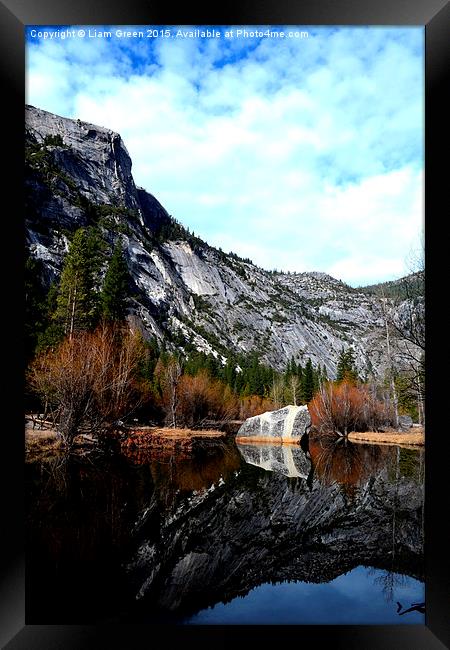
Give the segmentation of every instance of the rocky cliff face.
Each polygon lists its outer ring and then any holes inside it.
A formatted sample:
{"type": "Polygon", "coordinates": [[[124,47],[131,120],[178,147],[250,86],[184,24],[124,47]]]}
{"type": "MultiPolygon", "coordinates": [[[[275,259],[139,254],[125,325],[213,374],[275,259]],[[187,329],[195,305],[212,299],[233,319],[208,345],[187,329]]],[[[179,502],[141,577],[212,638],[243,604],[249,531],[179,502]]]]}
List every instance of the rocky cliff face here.
{"type": "Polygon", "coordinates": [[[130,157],[119,135],[107,129],[76,120],[71,120],[28,106],[26,112],[26,216],[27,244],[31,255],[44,261],[46,283],[58,276],[68,244],[67,233],[96,222],[111,245],[117,238],[123,242],[128,266],[135,285],[129,317],[148,335],[162,339],[168,332],[180,341],[188,340],[201,350],[225,361],[228,351],[242,352],[259,351],[264,361],[280,370],[292,356],[303,364],[309,356],[314,364],[324,364],[331,378],[335,374],[338,355],[342,347],[354,348],[359,371],[382,373],[386,364],[382,313],[377,299],[371,294],[356,290],[322,273],[285,274],[268,272],[232,254],[226,254],[193,236],[172,218],[154,196],[134,184],[130,157]]]}

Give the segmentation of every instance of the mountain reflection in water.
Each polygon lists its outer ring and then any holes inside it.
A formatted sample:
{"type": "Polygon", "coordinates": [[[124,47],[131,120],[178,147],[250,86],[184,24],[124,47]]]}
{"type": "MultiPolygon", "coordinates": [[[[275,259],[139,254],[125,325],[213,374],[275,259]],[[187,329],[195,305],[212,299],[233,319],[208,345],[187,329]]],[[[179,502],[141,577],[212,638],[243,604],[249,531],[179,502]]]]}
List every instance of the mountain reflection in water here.
{"type": "MultiPolygon", "coordinates": [[[[423,599],[423,478],[423,451],[339,442],[309,441],[309,452],[299,446],[237,445],[231,443],[201,448],[191,455],[130,454],[128,458],[87,460],[74,457],[27,465],[27,623],[83,623],[107,621],[194,622],[196,613],[222,603],[233,603],[239,595],[244,607],[259,608],[253,594],[265,586],[310,584],[321,585],[323,602],[329,602],[337,578],[362,571],[375,572],[366,589],[367,600],[381,594],[395,614],[401,580],[413,580],[417,591],[404,593],[404,608],[423,599]]],[[[299,624],[314,622],[314,611],[308,621],[308,600],[306,595],[299,624]]],[[[399,622],[423,622],[423,613],[401,616],[399,622]]],[[[372,622],[383,622],[384,615],[380,609],[372,622]]],[[[294,606],[287,618],[296,623],[294,606]]],[[[227,622],[228,612],[218,622],[227,622]]]]}

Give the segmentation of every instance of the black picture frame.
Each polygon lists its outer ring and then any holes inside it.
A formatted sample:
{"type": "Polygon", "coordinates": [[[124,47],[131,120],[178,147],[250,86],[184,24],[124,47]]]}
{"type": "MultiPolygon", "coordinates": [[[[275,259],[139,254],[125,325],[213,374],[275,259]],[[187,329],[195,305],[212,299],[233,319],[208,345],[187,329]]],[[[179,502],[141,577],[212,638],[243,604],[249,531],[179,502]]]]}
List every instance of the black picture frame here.
{"type": "Polygon", "coordinates": [[[387,0],[317,0],[306,3],[292,0],[248,0],[204,7],[187,2],[176,10],[166,2],[146,0],[90,0],[3,0],[0,4],[0,66],[2,82],[3,110],[2,148],[6,170],[3,174],[3,206],[10,197],[10,208],[3,210],[3,274],[4,376],[7,380],[4,389],[2,470],[3,552],[1,556],[0,591],[0,645],[11,650],[25,649],[139,647],[143,644],[160,647],[162,638],[165,647],[171,648],[175,643],[208,645],[216,648],[235,643],[245,645],[260,643],[330,644],[334,647],[358,650],[382,649],[387,650],[439,650],[450,646],[450,578],[448,553],[450,542],[445,521],[448,517],[445,480],[447,467],[445,450],[447,431],[436,406],[446,404],[442,386],[430,369],[441,367],[443,351],[437,341],[445,340],[439,304],[433,299],[435,288],[445,277],[446,254],[439,249],[441,216],[445,217],[446,157],[444,132],[448,109],[444,84],[450,58],[449,45],[450,6],[445,0],[405,0],[394,3],[387,0]],[[427,322],[427,418],[425,530],[426,576],[426,624],[422,626],[295,626],[167,628],[155,630],[146,626],[103,626],[25,625],[23,474],[24,447],[22,401],[23,386],[22,341],[23,206],[22,201],[24,74],[25,68],[24,27],[28,24],[178,24],[183,25],[212,24],[387,25],[424,25],[426,41],[426,174],[425,191],[427,280],[426,285],[427,322]]]}

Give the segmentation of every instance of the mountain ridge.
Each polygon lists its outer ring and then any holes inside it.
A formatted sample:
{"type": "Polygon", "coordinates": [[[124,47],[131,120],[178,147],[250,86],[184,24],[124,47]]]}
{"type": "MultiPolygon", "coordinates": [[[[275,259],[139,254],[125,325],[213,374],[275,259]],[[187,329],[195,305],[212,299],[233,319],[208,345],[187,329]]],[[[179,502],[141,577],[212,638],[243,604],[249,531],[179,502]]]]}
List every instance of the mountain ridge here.
{"type": "Polygon", "coordinates": [[[386,364],[383,342],[384,321],[380,300],[369,291],[354,288],[322,272],[285,273],[265,270],[233,253],[225,253],[197,237],[170,215],[153,194],[135,184],[132,174],[132,161],[120,135],[109,129],[64,117],[27,105],[25,122],[26,158],[26,237],[29,254],[43,262],[46,284],[58,278],[71,233],[79,227],[97,225],[110,246],[120,239],[134,287],[128,317],[147,336],[161,341],[168,338],[171,346],[184,348],[183,342],[224,361],[229,353],[258,352],[264,362],[281,371],[292,357],[299,362],[311,361],[325,366],[330,377],[334,377],[340,349],[350,347],[355,351],[357,369],[363,374],[383,374],[386,364]]]}

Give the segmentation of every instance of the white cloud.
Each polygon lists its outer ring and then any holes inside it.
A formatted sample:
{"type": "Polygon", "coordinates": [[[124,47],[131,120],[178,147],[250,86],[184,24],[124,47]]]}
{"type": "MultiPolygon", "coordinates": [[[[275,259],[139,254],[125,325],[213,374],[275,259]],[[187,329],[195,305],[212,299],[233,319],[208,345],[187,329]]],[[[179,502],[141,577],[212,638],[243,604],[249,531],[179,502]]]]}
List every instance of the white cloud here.
{"type": "Polygon", "coordinates": [[[377,281],[382,281],[400,277],[404,272],[404,266],[401,260],[385,258],[381,259],[368,254],[363,256],[357,254],[353,257],[347,257],[332,265],[327,271],[329,274],[338,279],[344,279],[348,284],[364,286],[371,283],[373,277],[377,277],[377,281]]]}
{"type": "Polygon", "coordinates": [[[419,29],[339,29],[313,31],[308,41],[246,43],[239,41],[162,40],[146,43],[99,42],[55,41],[28,47],[27,101],[50,111],[106,126],[120,132],[131,155],[136,183],[154,193],[170,212],[206,240],[249,257],[262,266],[298,270],[325,270],[352,284],[386,279],[386,272],[396,276],[422,224],[423,113],[422,35],[419,29]]]}

